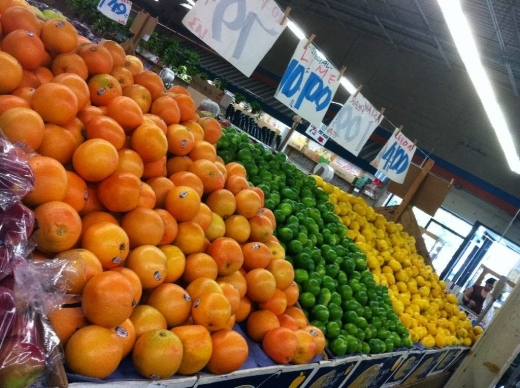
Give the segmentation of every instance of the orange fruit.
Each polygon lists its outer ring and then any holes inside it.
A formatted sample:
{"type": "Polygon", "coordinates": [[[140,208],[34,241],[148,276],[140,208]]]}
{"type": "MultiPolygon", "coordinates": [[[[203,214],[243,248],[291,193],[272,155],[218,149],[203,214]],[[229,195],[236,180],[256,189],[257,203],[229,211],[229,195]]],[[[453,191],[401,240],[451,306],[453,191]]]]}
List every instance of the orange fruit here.
{"type": "Polygon", "coordinates": [[[107,40],[103,39],[99,44],[108,50],[112,57],[113,61],[113,67],[120,66],[124,66],[126,58],[126,54],[124,50],[119,43],[111,40],[107,40]]]}
{"type": "Polygon", "coordinates": [[[138,338],[134,346],[132,354],[132,362],[138,373],[142,376],[148,379],[165,379],[170,377],[177,372],[182,361],[183,355],[183,346],[181,341],[178,336],[171,331],[159,329],[154,329],[143,334],[138,338]]]}
{"type": "Polygon", "coordinates": [[[123,352],[122,358],[126,357],[132,350],[136,340],[136,334],[135,329],[131,320],[127,318],[122,324],[118,325],[112,329],[120,340],[122,342],[123,352]]]}
{"type": "Polygon", "coordinates": [[[179,85],[174,85],[168,89],[167,92],[169,92],[177,94],[184,94],[188,96],[190,96],[190,95],[189,91],[185,88],[179,85]]]}
{"type": "Polygon", "coordinates": [[[281,327],[284,327],[294,331],[298,329],[299,328],[297,323],[295,319],[289,315],[284,313],[277,316],[278,319],[281,327]]]}
{"type": "Polygon", "coordinates": [[[170,283],[163,283],[152,290],[147,299],[147,303],[161,312],[166,319],[168,328],[176,327],[183,324],[189,318],[192,305],[192,299],[185,289],[176,284],[170,283]]]}
{"type": "Polygon", "coordinates": [[[180,249],[174,245],[160,245],[159,248],[166,255],[167,261],[167,271],[164,283],[171,283],[176,281],[181,278],[184,272],[185,268],[186,261],[184,253],[180,249]]]}
{"type": "Polygon", "coordinates": [[[275,279],[277,288],[283,290],[290,286],[294,279],[294,269],[291,263],[287,261],[283,260],[274,260],[267,266],[267,270],[271,272],[275,279]]]}
{"type": "Polygon", "coordinates": [[[272,311],[268,310],[258,310],[251,313],[247,319],[247,334],[252,340],[257,342],[261,342],[268,331],[276,328],[280,327],[280,325],[277,317],[272,311]]]}
{"type": "Polygon", "coordinates": [[[240,271],[238,271],[226,276],[221,276],[217,277],[217,281],[220,282],[226,282],[232,284],[239,292],[239,294],[241,298],[245,296],[247,288],[247,284],[246,280],[244,276],[240,271]]]}
{"type": "Polygon", "coordinates": [[[180,123],[181,116],[179,108],[176,101],[171,97],[167,95],[160,96],[156,99],[153,98],[153,92],[152,94],[152,99],[153,101],[150,110],[151,113],[158,116],[163,119],[168,126],[180,123]]]}
{"type": "Polygon", "coordinates": [[[296,353],[298,342],[296,334],[290,329],[283,327],[280,327],[269,330],[264,337],[262,343],[262,348],[269,357],[275,362],[279,364],[287,364],[292,360],[296,353]]]}
{"type": "Polygon", "coordinates": [[[154,162],[159,160],[165,156],[168,150],[168,142],[166,136],[159,127],[145,123],[139,126],[132,132],[130,140],[131,148],[139,154],[144,162],[154,162]]]}
{"type": "Polygon", "coordinates": [[[109,328],[113,327],[122,323],[129,318],[133,310],[134,292],[134,288],[132,284],[125,276],[120,273],[111,271],[105,271],[94,276],[86,283],[82,295],[82,307],[87,319],[94,324],[109,328]]]}
{"type": "Polygon", "coordinates": [[[249,217],[249,222],[251,230],[250,239],[254,241],[265,242],[270,238],[273,234],[274,229],[271,222],[268,217],[258,214],[250,218],[249,217]]]}
{"type": "Polygon", "coordinates": [[[77,148],[73,155],[72,162],[75,171],[84,179],[91,182],[99,182],[111,175],[117,168],[119,160],[117,149],[109,142],[103,139],[89,139],[77,147],[77,148]]]}
{"type": "Polygon", "coordinates": [[[172,94],[172,98],[176,101],[180,111],[180,121],[182,122],[187,120],[191,118],[195,113],[196,109],[195,104],[191,97],[185,94],[172,94]]]}
{"type": "Polygon", "coordinates": [[[50,157],[65,165],[71,161],[73,153],[77,147],[77,143],[76,140],[71,132],[60,126],[47,123],[49,124],[45,124],[44,135],[42,142],[37,150],[40,155],[50,157]]]}
{"type": "Polygon", "coordinates": [[[122,172],[131,173],[140,178],[142,177],[144,169],[144,165],[142,160],[138,153],[130,149],[124,148],[118,150],[118,165],[115,172],[122,172]]]}
{"type": "Polygon", "coordinates": [[[102,139],[109,142],[118,150],[122,149],[126,141],[126,135],[120,124],[114,119],[104,115],[100,115],[94,117],[85,124],[85,133],[87,139],[102,139]]]}
{"type": "Polygon", "coordinates": [[[186,255],[193,253],[200,252],[205,243],[205,239],[204,230],[196,223],[192,221],[186,221],[178,224],[178,232],[173,244],[177,246],[186,255]]]}
{"type": "Polygon", "coordinates": [[[18,60],[12,55],[2,51],[0,51],[0,66],[2,69],[0,76],[0,94],[6,94],[11,92],[19,87],[22,81],[23,77],[23,72],[22,67],[18,60]]]}
{"type": "Polygon", "coordinates": [[[176,186],[188,186],[194,189],[198,194],[201,198],[203,194],[203,186],[202,182],[199,177],[192,173],[185,171],[180,171],[171,175],[169,178],[176,186]]]}
{"type": "Polygon", "coordinates": [[[88,68],[84,60],[78,54],[71,52],[58,54],[53,60],[51,66],[51,70],[55,76],[59,75],[63,73],[73,73],[79,76],[85,81],[88,77],[88,68]]]}
{"type": "Polygon", "coordinates": [[[68,180],[67,189],[65,197],[63,198],[63,202],[67,203],[73,207],[76,211],[80,212],[85,207],[88,197],[88,191],[86,182],[78,175],[75,173],[70,171],[66,171],[67,176],[68,180]]]}
{"type": "Polygon", "coordinates": [[[91,226],[97,223],[102,222],[110,222],[115,225],[119,225],[118,220],[111,214],[107,212],[103,211],[93,211],[81,216],[82,222],[82,234],[91,226]]]}
{"type": "Polygon", "coordinates": [[[139,105],[134,100],[129,97],[123,96],[119,96],[110,101],[107,106],[107,116],[108,116],[116,120],[127,133],[132,131],[143,123],[143,113],[139,105]]]}
{"type": "Polygon", "coordinates": [[[99,106],[107,106],[109,102],[113,99],[117,97],[122,96],[122,89],[120,84],[118,80],[107,72],[103,72],[93,76],[88,80],[88,85],[90,93],[90,97],[92,105],[99,106]]]}
{"type": "Polygon", "coordinates": [[[83,249],[70,249],[59,253],[54,257],[61,260],[67,260],[69,264],[64,268],[63,275],[65,279],[66,292],[72,294],[81,294],[87,282],[95,275],[104,271],[101,264],[97,257],[90,251],[83,249]]]}
{"type": "Polygon", "coordinates": [[[235,195],[236,195],[241,191],[247,189],[250,187],[248,182],[246,178],[239,175],[230,175],[225,182],[225,188],[230,191],[235,195]]]}
{"type": "Polygon", "coordinates": [[[166,196],[169,191],[175,187],[172,181],[165,177],[154,177],[147,180],[146,183],[150,185],[154,191],[156,195],[156,208],[165,208],[165,202],[166,196]]]}
{"type": "Polygon", "coordinates": [[[143,70],[144,66],[141,60],[135,56],[131,55],[126,55],[125,58],[125,62],[124,66],[130,70],[133,76],[134,76],[143,70]]]}
{"type": "Polygon", "coordinates": [[[296,336],[298,344],[295,354],[291,361],[294,364],[305,364],[311,361],[314,357],[316,353],[316,343],[314,340],[314,336],[307,331],[302,329],[298,329],[293,332],[296,336]]]}
{"type": "Polygon", "coordinates": [[[87,229],[83,231],[81,242],[82,247],[93,252],[100,261],[104,269],[108,269],[119,265],[127,258],[129,251],[129,241],[128,236],[124,230],[119,226],[109,221],[102,221],[92,225],[87,229]]]}
{"type": "Polygon", "coordinates": [[[297,284],[293,281],[290,286],[282,290],[286,296],[287,302],[287,306],[291,306],[295,305],[298,300],[299,296],[299,289],[297,284]]]}
{"type": "Polygon", "coordinates": [[[171,244],[174,240],[177,235],[178,231],[178,225],[177,221],[167,210],[163,209],[153,209],[159,216],[163,222],[164,232],[161,239],[158,244],[159,245],[171,244]]]}
{"type": "Polygon", "coordinates": [[[84,135],[85,130],[85,126],[84,125],[78,117],[74,117],[72,120],[67,123],[65,123],[62,127],[71,132],[78,146],[83,143],[86,139],[84,135]]]}
{"type": "Polygon", "coordinates": [[[285,259],[285,252],[284,248],[279,244],[281,243],[274,241],[268,240],[264,242],[270,249],[272,254],[272,261],[276,260],[285,259]]]}
{"type": "Polygon", "coordinates": [[[204,194],[208,194],[218,189],[224,188],[224,178],[222,174],[216,165],[212,162],[208,160],[201,159],[194,162],[188,166],[188,171],[193,173],[198,176],[201,180],[203,184],[204,188],[204,194]]]}
{"type": "Polygon", "coordinates": [[[79,329],[88,325],[88,323],[80,306],[75,307],[63,305],[53,309],[48,315],[54,331],[58,337],[62,346],[65,347],[70,337],[79,329]]]}
{"type": "Polygon", "coordinates": [[[223,189],[217,189],[208,195],[205,202],[211,210],[223,218],[224,220],[234,214],[236,208],[236,204],[235,197],[229,190],[223,189]]]}
{"type": "Polygon", "coordinates": [[[1,13],[0,21],[2,24],[2,33],[6,35],[13,31],[17,29],[29,30],[40,36],[42,27],[38,19],[33,11],[26,7],[18,6],[12,6],[1,13]]]}
{"type": "Polygon", "coordinates": [[[163,119],[162,119],[158,116],[154,115],[150,113],[145,113],[144,116],[144,120],[147,121],[148,121],[156,125],[166,134],[167,132],[167,126],[163,119]]]}
{"type": "Polygon", "coordinates": [[[148,162],[144,163],[143,176],[144,179],[147,179],[155,177],[166,177],[167,173],[166,164],[167,159],[166,155],[159,160],[152,162],[148,162]]]}
{"type": "Polygon", "coordinates": [[[41,33],[40,37],[45,47],[49,52],[57,54],[58,53],[66,53],[75,49],[77,45],[78,35],[76,28],[71,23],[66,20],[60,19],[49,19],[41,26],[41,33]]]}
{"type": "Polygon", "coordinates": [[[322,331],[317,327],[310,325],[307,326],[302,329],[308,332],[313,336],[315,344],[316,344],[315,356],[317,356],[321,354],[324,350],[326,345],[326,340],[324,335],[322,331]]]}
{"type": "Polygon", "coordinates": [[[173,328],[170,330],[180,338],[183,346],[183,356],[182,361],[178,370],[178,373],[185,375],[191,375],[197,373],[205,367],[211,357],[212,351],[212,341],[209,331],[201,325],[186,325],[173,328]]]}
{"type": "Polygon", "coordinates": [[[266,268],[271,261],[272,256],[271,252],[268,247],[264,244],[260,242],[250,242],[242,245],[242,250],[244,258],[244,264],[243,266],[246,271],[256,268],[266,268]]]}
{"type": "Polygon", "coordinates": [[[32,69],[33,74],[35,74],[41,85],[42,84],[50,82],[51,82],[54,77],[54,75],[51,70],[50,71],[47,67],[41,66],[40,66],[33,70],[32,69]]]}
{"type": "Polygon", "coordinates": [[[87,84],[83,78],[80,75],[71,73],[62,73],[52,78],[51,82],[59,83],[64,85],[68,87],[76,96],[78,103],[78,111],[82,110],[90,104],[90,92],[87,84]]]}
{"type": "Polygon", "coordinates": [[[239,244],[233,239],[225,237],[214,239],[205,252],[213,257],[217,265],[219,276],[226,276],[238,270],[242,265],[244,261],[244,258],[242,250],[239,244]]]}
{"type": "Polygon", "coordinates": [[[233,239],[239,243],[242,244],[246,242],[249,239],[251,230],[250,225],[247,219],[240,215],[234,214],[229,217],[225,219],[225,226],[226,230],[225,232],[225,236],[233,239]]]}
{"type": "Polygon", "coordinates": [[[242,296],[240,300],[239,306],[234,315],[235,315],[236,322],[240,323],[246,320],[250,314],[252,310],[252,303],[250,299],[246,296],[242,296]]]}
{"type": "Polygon", "coordinates": [[[198,213],[190,220],[200,225],[204,232],[210,227],[213,220],[213,214],[209,208],[205,203],[201,203],[201,205],[198,213]]]}
{"type": "Polygon", "coordinates": [[[19,107],[30,108],[30,103],[22,98],[17,96],[11,95],[0,95],[0,115],[9,109],[19,107]]]}
{"type": "Polygon", "coordinates": [[[204,277],[201,277],[196,279],[189,283],[186,289],[192,300],[193,301],[203,294],[206,293],[220,293],[224,296],[222,289],[217,282],[213,279],[204,277]]]}
{"type": "Polygon", "coordinates": [[[235,195],[236,203],[236,213],[244,216],[249,219],[256,215],[262,206],[260,198],[256,192],[251,189],[246,189],[239,192],[235,195]]]}
{"type": "Polygon", "coordinates": [[[31,107],[42,117],[44,121],[58,125],[62,125],[68,122],[74,118],[78,112],[78,100],[74,91],[64,84],[51,82],[51,83],[41,84],[36,90],[31,100],[31,107]]]}
{"type": "Polygon", "coordinates": [[[0,47],[2,51],[11,55],[18,60],[23,69],[30,70],[37,68],[42,62],[45,56],[45,48],[37,33],[29,30],[21,29],[17,29],[5,35],[1,43],[0,47]]]}
{"type": "Polygon", "coordinates": [[[85,62],[89,71],[89,75],[93,76],[101,74],[106,74],[110,73],[113,67],[113,60],[111,55],[109,51],[103,46],[98,44],[91,43],[84,45],[80,45],[77,51],[77,53],[85,62]]]}
{"type": "Polygon", "coordinates": [[[34,176],[34,187],[23,199],[24,203],[29,206],[37,206],[44,203],[52,201],[62,201],[65,197],[67,193],[68,180],[65,168],[57,160],[44,156],[36,155],[27,160],[33,172],[34,176]]]}
{"type": "Polygon", "coordinates": [[[36,89],[31,87],[19,87],[11,92],[12,95],[17,96],[24,99],[28,102],[31,103],[32,97],[36,89]]]}
{"type": "Polygon", "coordinates": [[[142,283],[143,289],[151,289],[156,287],[163,283],[166,275],[166,256],[158,247],[151,245],[141,245],[130,252],[125,262],[125,266],[133,270],[139,277],[142,283]]]}
{"type": "Polygon", "coordinates": [[[182,155],[184,156],[174,156],[169,158],[167,162],[167,171],[169,176],[170,176],[178,172],[185,171],[187,171],[189,165],[194,162],[186,155],[182,155]]]}
{"type": "MultiPolygon", "coordinates": [[[[258,211],[258,215],[261,215],[267,217],[271,223],[273,229],[276,229],[276,220],[274,214],[270,209],[263,207],[258,211]]],[[[258,193],[259,190],[261,194],[259,194],[261,198],[262,202],[263,200],[263,190],[262,192],[260,188],[254,187],[250,188],[252,189],[258,193]]]]}
{"type": "Polygon", "coordinates": [[[228,176],[236,175],[240,176],[244,178],[247,178],[247,173],[244,166],[241,164],[237,162],[230,162],[224,165],[228,173],[228,176]]]}
{"type": "MultiPolygon", "coordinates": [[[[110,74],[118,80],[123,91],[123,95],[125,95],[125,88],[129,86],[133,85],[133,76],[131,72],[126,67],[122,66],[114,66],[110,74]]],[[[151,98],[150,96],[150,100],[151,102],[151,98]]]]}
{"type": "Polygon", "coordinates": [[[44,129],[45,129],[43,120],[39,114],[33,110],[25,107],[16,107],[6,111],[0,115],[0,128],[9,141],[13,143],[22,144],[28,146],[33,151],[37,150],[40,146],[44,137],[44,129]]]}
{"type": "Polygon", "coordinates": [[[141,183],[140,179],[131,173],[115,172],[100,182],[97,188],[97,194],[99,199],[105,208],[113,212],[128,212],[136,208],[140,197],[141,183]]]}
{"type": "Polygon", "coordinates": [[[186,127],[193,133],[195,142],[201,141],[204,140],[204,131],[200,125],[194,122],[186,121],[185,121],[180,124],[186,127]]]}
{"type": "Polygon", "coordinates": [[[144,86],[148,89],[151,94],[153,100],[158,99],[164,92],[164,85],[162,80],[158,74],[152,71],[147,70],[143,70],[138,73],[134,75],[134,83],[144,86]]]}
{"type": "Polygon", "coordinates": [[[136,273],[130,269],[125,267],[121,267],[113,267],[108,270],[111,271],[117,272],[121,274],[127,278],[133,286],[134,292],[133,306],[136,306],[139,302],[141,298],[142,294],[142,285],[140,279],[136,273]]]}
{"type": "Polygon", "coordinates": [[[228,322],[231,316],[231,306],[226,296],[221,293],[211,292],[205,292],[193,300],[191,308],[191,316],[195,324],[199,324],[205,327],[209,331],[211,332],[220,330],[224,328],[228,322]]]}
{"type": "Polygon", "coordinates": [[[79,329],[70,338],[65,348],[65,365],[74,373],[89,377],[102,379],[107,377],[116,370],[122,358],[123,352],[123,343],[111,329],[96,325],[89,325],[79,329]]]}
{"type": "Polygon", "coordinates": [[[261,268],[256,268],[246,273],[245,277],[247,284],[247,296],[252,300],[256,302],[265,302],[269,300],[274,294],[276,289],[276,282],[274,276],[268,270],[261,268]]]}
{"type": "Polygon", "coordinates": [[[194,253],[187,256],[185,262],[185,269],[182,278],[186,283],[190,283],[196,279],[202,277],[207,278],[216,279],[218,274],[218,270],[217,265],[214,259],[209,255],[205,253],[194,253]]]}
{"type": "Polygon", "coordinates": [[[201,200],[199,194],[192,188],[188,186],[176,186],[168,192],[165,199],[165,207],[176,220],[180,222],[192,220],[191,219],[196,216],[200,208],[201,200]]]}
{"type": "Polygon", "coordinates": [[[178,124],[172,124],[168,125],[166,134],[168,145],[168,151],[176,156],[183,156],[188,154],[192,149],[195,143],[193,133],[187,128],[182,125],[178,124]]]}
{"type": "Polygon", "coordinates": [[[218,283],[229,302],[231,307],[231,313],[234,314],[238,309],[240,305],[240,295],[238,290],[235,286],[230,283],[224,282],[220,282],[218,283]]]}
{"type": "Polygon", "coordinates": [[[216,144],[222,135],[222,128],[220,124],[216,119],[208,117],[203,117],[198,120],[198,124],[203,128],[205,135],[203,139],[212,144],[216,144]]]}
{"type": "MultiPolygon", "coordinates": [[[[152,98],[150,92],[144,86],[136,84],[128,85],[125,86],[121,85],[123,88],[122,92],[124,96],[128,97],[135,101],[140,108],[143,114],[148,113],[150,110],[152,103],[152,98]]],[[[133,83],[133,77],[132,80],[133,83]]]]}
{"type": "Polygon", "coordinates": [[[93,106],[88,106],[83,109],[79,111],[77,116],[84,125],[86,125],[92,118],[98,116],[103,115],[105,114],[103,109],[99,107],[93,106]]]}
{"type": "Polygon", "coordinates": [[[79,239],[81,232],[81,220],[76,210],[71,206],[64,202],[56,201],[50,201],[40,205],[33,211],[39,227],[36,233],[36,242],[40,251],[54,253],[64,251],[73,247],[79,239]]]}
{"type": "Polygon", "coordinates": [[[136,334],[136,338],[138,338],[144,333],[151,330],[156,329],[167,329],[167,325],[166,320],[162,314],[155,308],[151,306],[147,305],[136,305],[129,318],[132,322],[134,326],[136,334]]]}
{"type": "MultiPolygon", "coordinates": [[[[225,169],[225,165],[217,158],[218,159],[214,162],[215,164],[221,172],[224,178],[224,182],[227,178],[227,170],[225,169]]],[[[210,146],[214,147],[213,145],[210,146]]]]}
{"type": "Polygon", "coordinates": [[[308,325],[308,321],[306,316],[305,315],[302,310],[297,307],[293,306],[289,306],[291,307],[287,307],[284,313],[292,317],[296,322],[299,328],[302,329],[308,325]]]}
{"type": "Polygon", "coordinates": [[[123,215],[121,222],[121,226],[128,235],[131,249],[144,245],[152,245],[154,246],[159,244],[164,234],[164,224],[162,218],[155,210],[143,207],[137,207],[123,215]]]}
{"type": "Polygon", "coordinates": [[[225,223],[223,219],[217,214],[213,212],[212,213],[212,221],[209,227],[204,231],[205,235],[205,236],[210,242],[216,240],[216,239],[224,237],[225,233],[225,223]]]}
{"type": "Polygon", "coordinates": [[[140,207],[144,207],[150,209],[154,209],[156,202],[156,198],[155,193],[151,187],[151,186],[145,183],[146,182],[141,182],[141,187],[139,200],[137,206],[140,207]]]}
{"type": "Polygon", "coordinates": [[[265,302],[258,303],[259,309],[269,310],[273,312],[277,315],[283,314],[287,307],[287,298],[284,292],[277,288],[274,294],[270,299],[265,302]]]}
{"type": "MultiPolygon", "coordinates": [[[[97,195],[97,184],[91,182],[87,182],[87,186],[88,196],[86,203],[83,209],[81,211],[79,215],[83,217],[84,215],[94,211],[98,211],[102,212],[106,211],[106,210],[101,203],[97,195]]],[[[118,222],[115,223],[118,224],[118,222]]]]}
{"type": "MultiPolygon", "coordinates": [[[[203,141],[196,141],[192,149],[188,155],[192,160],[206,159],[212,162],[216,162],[216,150],[214,146],[206,141],[202,140],[203,141]]],[[[227,174],[224,165],[221,171],[227,174]]]]}
{"type": "Polygon", "coordinates": [[[246,340],[237,332],[229,329],[224,329],[211,334],[213,350],[212,355],[207,365],[209,371],[215,374],[227,374],[239,369],[247,359],[249,352],[246,340]]]}

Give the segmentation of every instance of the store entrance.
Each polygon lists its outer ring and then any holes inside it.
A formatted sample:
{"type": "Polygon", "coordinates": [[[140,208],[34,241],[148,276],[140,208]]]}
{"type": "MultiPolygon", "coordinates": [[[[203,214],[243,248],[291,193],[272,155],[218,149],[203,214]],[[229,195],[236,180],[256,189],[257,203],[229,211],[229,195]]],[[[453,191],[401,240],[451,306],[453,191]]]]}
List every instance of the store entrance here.
{"type": "Polygon", "coordinates": [[[480,281],[482,277],[493,277],[506,276],[510,282],[517,284],[520,279],[520,247],[509,240],[503,237],[498,233],[480,222],[476,222],[473,227],[442,272],[440,277],[451,285],[451,289],[455,292],[460,289],[464,290],[475,283],[480,281]]]}

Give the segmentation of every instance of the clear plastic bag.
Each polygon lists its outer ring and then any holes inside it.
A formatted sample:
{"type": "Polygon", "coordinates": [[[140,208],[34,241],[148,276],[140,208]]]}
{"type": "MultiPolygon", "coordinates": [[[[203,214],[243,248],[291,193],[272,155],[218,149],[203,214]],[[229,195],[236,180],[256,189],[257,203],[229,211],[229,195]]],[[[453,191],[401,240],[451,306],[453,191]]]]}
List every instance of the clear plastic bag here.
{"type": "Polygon", "coordinates": [[[34,175],[29,165],[26,153],[20,148],[15,146],[5,138],[5,137],[0,131],[0,208],[4,209],[14,203],[20,200],[34,187],[34,175]]]}

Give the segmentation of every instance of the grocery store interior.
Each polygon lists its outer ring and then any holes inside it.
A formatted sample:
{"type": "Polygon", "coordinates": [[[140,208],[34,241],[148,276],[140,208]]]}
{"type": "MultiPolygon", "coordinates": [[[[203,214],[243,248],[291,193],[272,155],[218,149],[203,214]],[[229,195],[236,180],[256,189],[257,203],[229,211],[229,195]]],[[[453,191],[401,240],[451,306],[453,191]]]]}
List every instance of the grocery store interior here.
{"type": "MultiPolygon", "coordinates": [[[[159,74],[167,90],[174,85],[186,87],[196,105],[212,100],[220,106],[219,122],[233,131],[225,144],[245,138],[264,152],[280,155],[305,176],[318,175],[318,185],[331,195],[334,211],[346,229],[355,231],[345,235],[356,243],[367,264],[358,271],[369,269],[379,279],[390,279],[378,285],[407,287],[409,281],[396,277],[402,266],[390,269],[390,263],[370,265],[369,234],[363,235],[354,213],[339,209],[344,198],[353,198],[348,210],[363,202],[363,215],[380,213],[393,225],[394,220],[413,240],[429,271],[413,274],[418,300],[426,277],[446,286],[445,293],[478,330],[455,327],[459,317],[445,324],[457,339],[449,346],[435,342],[436,324],[419,336],[410,350],[397,351],[405,344],[398,337],[388,352],[354,352],[358,358],[338,357],[335,352],[308,367],[291,365],[281,368],[270,361],[261,368],[245,369],[221,376],[205,375],[206,379],[174,376],[163,385],[175,388],[211,385],[218,387],[260,387],[274,376],[274,386],[307,387],[488,387],[507,388],[520,386],[520,287],[520,218],[520,4],[515,0],[276,0],[217,0],[212,3],[225,3],[233,15],[259,5],[281,9],[286,26],[248,77],[191,31],[184,18],[205,0],[111,0],[115,4],[131,5],[125,24],[111,21],[95,9],[105,2],[64,0],[26,1],[35,7],[62,12],[81,34],[96,43],[102,39],[133,43],[124,47],[143,62],[144,69],[159,74]],[[318,49],[320,58],[340,70],[342,80],[322,118],[322,127],[328,128],[349,98],[360,93],[383,118],[356,156],[331,139],[322,143],[310,134],[312,124],[274,96],[301,40],[318,49]],[[414,143],[415,151],[406,180],[400,185],[374,167],[374,162],[396,130],[414,143]],[[477,311],[470,308],[467,290],[485,286],[489,278],[496,279],[477,311]],[[171,64],[155,50],[163,38],[176,45],[171,64]],[[459,42],[456,37],[457,22],[472,35],[459,42]],[[476,49],[480,57],[465,57],[464,46],[476,49]],[[141,24],[129,33],[130,24],[141,17],[141,24]],[[431,336],[433,344],[418,340],[431,336]]],[[[416,303],[417,310],[404,310],[418,327],[431,311],[416,303]]],[[[71,387],[91,387],[102,381],[72,374],[71,387]]],[[[273,190],[261,177],[275,180],[275,171],[256,171],[257,186],[273,190]]],[[[125,374],[126,363],[105,386],[123,387],[131,381],[117,381],[125,374]]],[[[308,281],[319,270],[313,265],[294,268],[308,281]]],[[[234,161],[240,150],[220,149],[222,160],[234,161]]],[[[294,206],[281,220],[308,212],[294,206]]],[[[302,249],[291,244],[290,237],[283,245],[290,254],[302,249]]],[[[354,327],[351,334],[361,342],[367,336],[354,327]]],[[[224,20],[226,27],[239,29],[235,21],[224,20]]],[[[151,386],[148,381],[132,381],[135,386],[151,386]]],[[[299,284],[300,296],[310,292],[299,284]]],[[[316,288],[316,302],[323,289],[316,288]]],[[[339,290],[337,280],[331,292],[339,290]]],[[[432,296],[429,303],[439,303],[432,296]]]]}

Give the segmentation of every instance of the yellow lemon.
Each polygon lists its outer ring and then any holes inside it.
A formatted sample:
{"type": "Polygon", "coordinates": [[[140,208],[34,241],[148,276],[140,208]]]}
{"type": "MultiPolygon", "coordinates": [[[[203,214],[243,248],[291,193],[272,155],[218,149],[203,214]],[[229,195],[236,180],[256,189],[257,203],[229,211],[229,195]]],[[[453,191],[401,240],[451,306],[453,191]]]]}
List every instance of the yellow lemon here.
{"type": "Polygon", "coordinates": [[[427,335],[421,339],[420,343],[424,346],[427,347],[432,347],[436,345],[436,342],[433,336],[429,334],[427,335]]]}

